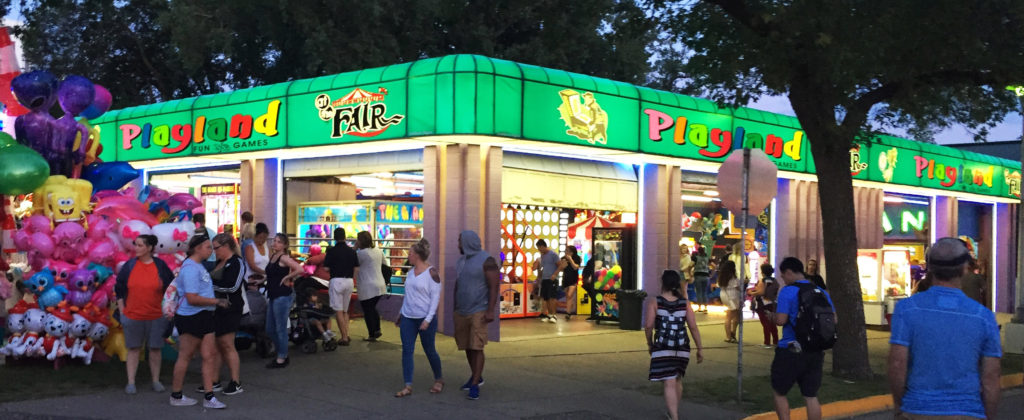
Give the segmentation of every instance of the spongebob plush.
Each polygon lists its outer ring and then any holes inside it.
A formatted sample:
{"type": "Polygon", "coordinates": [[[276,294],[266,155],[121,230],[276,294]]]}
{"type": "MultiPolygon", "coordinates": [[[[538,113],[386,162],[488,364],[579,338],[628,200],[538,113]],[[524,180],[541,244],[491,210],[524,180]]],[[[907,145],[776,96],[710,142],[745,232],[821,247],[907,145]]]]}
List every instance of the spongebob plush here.
{"type": "Polygon", "coordinates": [[[50,218],[52,225],[68,221],[84,221],[84,212],[89,210],[89,206],[92,189],[92,183],[79,179],[70,179],[61,175],[54,175],[49,177],[45,183],[34,191],[33,198],[34,211],[45,215],[50,218]]]}

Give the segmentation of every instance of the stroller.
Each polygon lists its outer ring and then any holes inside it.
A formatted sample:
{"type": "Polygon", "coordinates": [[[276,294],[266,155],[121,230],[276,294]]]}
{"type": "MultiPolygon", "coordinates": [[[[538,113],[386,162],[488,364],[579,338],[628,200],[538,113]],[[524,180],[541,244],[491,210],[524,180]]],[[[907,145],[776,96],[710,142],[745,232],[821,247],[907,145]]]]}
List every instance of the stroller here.
{"type": "Polygon", "coordinates": [[[274,354],[274,346],[272,341],[265,331],[267,311],[267,298],[257,289],[256,285],[250,285],[245,292],[249,307],[249,313],[245,314],[241,319],[239,330],[236,334],[235,345],[237,350],[247,350],[255,345],[255,350],[260,357],[265,358],[274,354]]]}
{"type": "Polygon", "coordinates": [[[312,321],[318,321],[324,324],[325,329],[334,314],[332,310],[323,303],[328,301],[328,287],[325,281],[311,276],[305,276],[296,280],[294,286],[296,293],[296,304],[289,314],[291,327],[289,339],[301,348],[304,353],[310,354],[317,352],[317,339],[321,340],[324,351],[334,351],[338,346],[337,340],[333,337],[325,341],[312,321]]]}

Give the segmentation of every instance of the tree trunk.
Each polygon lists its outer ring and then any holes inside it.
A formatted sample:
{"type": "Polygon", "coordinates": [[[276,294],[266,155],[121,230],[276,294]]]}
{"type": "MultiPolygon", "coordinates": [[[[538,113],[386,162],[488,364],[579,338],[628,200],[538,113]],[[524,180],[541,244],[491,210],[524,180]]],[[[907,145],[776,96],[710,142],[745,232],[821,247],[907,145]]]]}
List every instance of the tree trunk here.
{"type": "Polygon", "coordinates": [[[847,132],[836,125],[830,107],[817,103],[821,99],[813,94],[813,90],[794,88],[791,92],[790,98],[810,142],[818,180],[819,201],[823,223],[824,250],[827,284],[836,310],[838,334],[838,341],[832,350],[834,375],[852,379],[866,379],[872,377],[867,345],[864,312],[856,258],[857,244],[852,178],[849,169],[849,149],[855,133],[847,132]],[[800,98],[809,99],[798,104],[800,98]]]}

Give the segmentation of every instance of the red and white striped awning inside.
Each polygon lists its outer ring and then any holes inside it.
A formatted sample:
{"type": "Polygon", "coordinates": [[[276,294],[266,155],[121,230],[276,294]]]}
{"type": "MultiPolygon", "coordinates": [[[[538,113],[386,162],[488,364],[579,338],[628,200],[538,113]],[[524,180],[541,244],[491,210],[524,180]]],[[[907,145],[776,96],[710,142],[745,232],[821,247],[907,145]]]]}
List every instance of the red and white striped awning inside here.
{"type": "Polygon", "coordinates": [[[19,104],[11,91],[11,81],[20,74],[20,67],[16,55],[15,46],[10,37],[6,27],[0,27],[0,102],[6,107],[5,111],[7,115],[13,117],[23,115],[30,111],[19,104]]]}
{"type": "Polygon", "coordinates": [[[613,223],[609,220],[596,215],[586,219],[569,225],[567,233],[569,239],[572,240],[578,238],[582,238],[588,241],[592,240],[592,233],[591,229],[595,227],[607,227],[612,225],[613,223]]]}
{"type": "Polygon", "coordinates": [[[371,102],[384,100],[384,96],[387,92],[381,87],[382,92],[378,93],[372,93],[357,87],[351,92],[343,97],[336,100],[332,103],[332,106],[342,106],[362,102],[368,103],[371,102]]]}

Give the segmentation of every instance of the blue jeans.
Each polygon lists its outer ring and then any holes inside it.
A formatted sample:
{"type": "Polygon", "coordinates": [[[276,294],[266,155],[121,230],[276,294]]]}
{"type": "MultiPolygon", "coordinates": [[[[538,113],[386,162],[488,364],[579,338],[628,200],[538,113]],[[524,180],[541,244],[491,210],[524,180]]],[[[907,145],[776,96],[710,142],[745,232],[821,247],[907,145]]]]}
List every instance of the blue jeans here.
{"type": "Polygon", "coordinates": [[[273,298],[267,308],[266,327],[266,332],[275,345],[277,357],[284,360],[288,356],[289,332],[289,313],[294,299],[294,295],[273,298]]]}
{"type": "Polygon", "coordinates": [[[409,386],[412,384],[414,365],[413,357],[415,346],[416,336],[419,335],[422,347],[427,357],[434,375],[435,380],[442,379],[441,361],[435,347],[435,337],[437,329],[437,317],[435,317],[426,330],[418,330],[424,319],[412,319],[402,316],[399,321],[400,335],[402,343],[402,358],[403,378],[406,385],[409,386]]]}
{"type": "Polygon", "coordinates": [[[696,293],[696,298],[695,302],[700,305],[706,305],[708,298],[709,279],[705,276],[695,276],[694,286],[696,293]]]}

